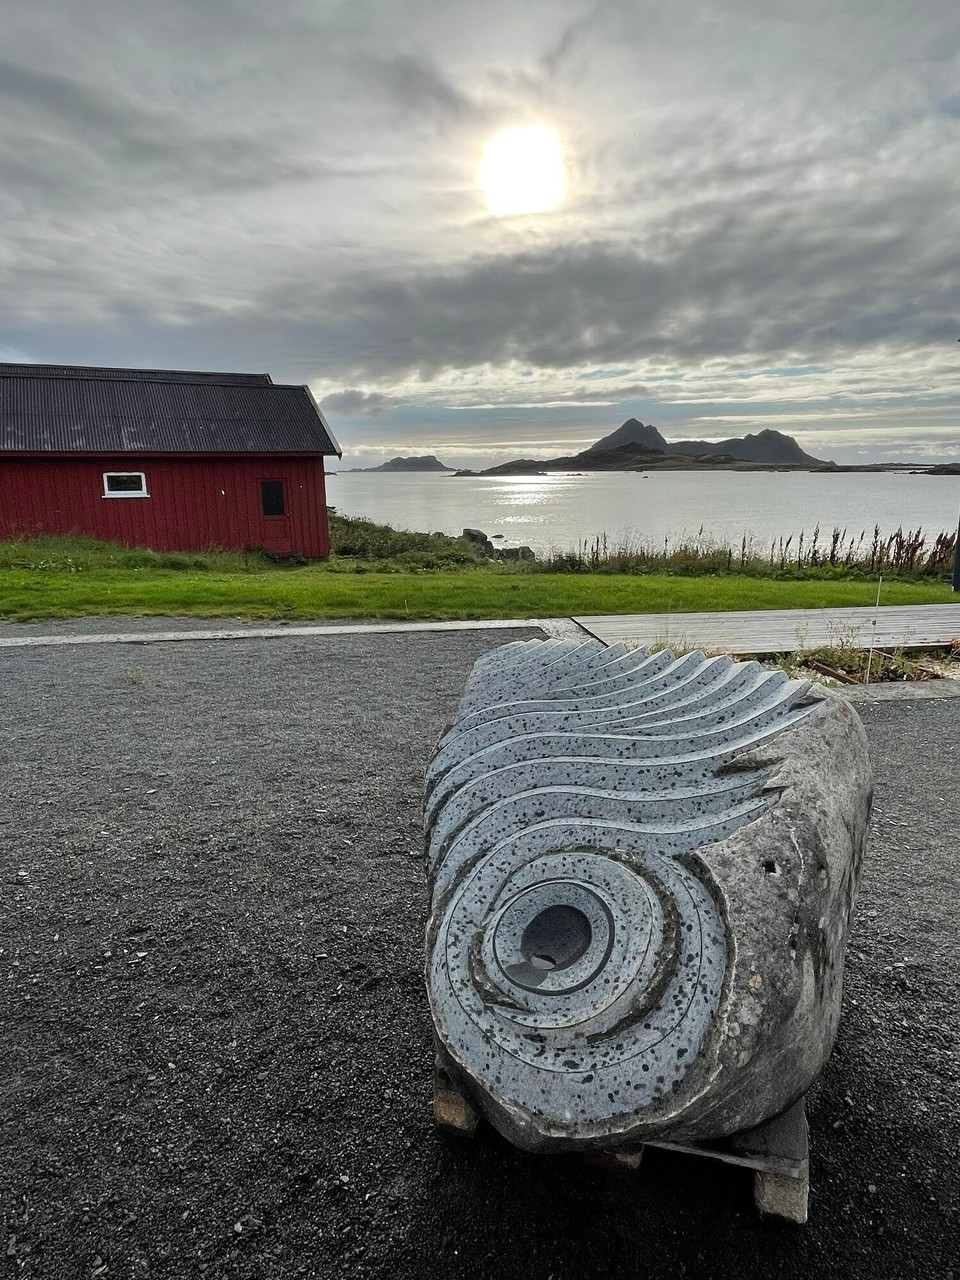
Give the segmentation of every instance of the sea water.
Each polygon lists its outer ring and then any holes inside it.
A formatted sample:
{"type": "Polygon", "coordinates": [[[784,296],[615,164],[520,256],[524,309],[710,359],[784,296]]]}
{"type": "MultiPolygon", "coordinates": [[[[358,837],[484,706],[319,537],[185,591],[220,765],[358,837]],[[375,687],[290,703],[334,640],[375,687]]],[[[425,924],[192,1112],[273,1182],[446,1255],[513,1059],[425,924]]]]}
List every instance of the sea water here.
{"type": "Polygon", "coordinates": [[[327,477],[327,502],[346,515],[366,517],[401,529],[459,534],[464,527],[480,528],[490,536],[501,535],[504,545],[526,544],[539,554],[553,550],[572,550],[605,534],[610,547],[626,541],[660,544],[698,535],[738,548],[744,535],[760,547],[776,539],[805,532],[806,542],[819,524],[822,545],[835,527],[847,530],[847,538],[865,532],[869,543],[875,524],[886,534],[921,528],[931,541],[941,531],[955,532],[960,514],[960,477],[881,473],[746,472],[657,472],[651,473],[615,472],[518,477],[458,477],[445,473],[343,473],[327,477]]]}

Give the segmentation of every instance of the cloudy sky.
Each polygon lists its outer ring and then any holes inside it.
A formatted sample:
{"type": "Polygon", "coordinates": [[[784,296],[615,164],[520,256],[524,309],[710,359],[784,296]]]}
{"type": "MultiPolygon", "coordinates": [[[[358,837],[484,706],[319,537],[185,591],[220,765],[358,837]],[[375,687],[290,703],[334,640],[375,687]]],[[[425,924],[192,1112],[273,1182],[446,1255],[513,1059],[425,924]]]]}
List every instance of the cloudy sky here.
{"type": "Polygon", "coordinates": [[[582,448],[632,415],[657,425],[668,438],[720,438],[770,426],[793,433],[813,453],[848,461],[960,455],[960,3],[942,0],[483,0],[2,0],[0,7],[0,359],[262,371],[313,387],[353,464],[369,465],[397,453],[432,452],[459,466],[582,448]],[[492,214],[476,179],[485,145],[503,129],[533,124],[555,129],[564,153],[564,198],[552,211],[515,216],[492,214]]]}

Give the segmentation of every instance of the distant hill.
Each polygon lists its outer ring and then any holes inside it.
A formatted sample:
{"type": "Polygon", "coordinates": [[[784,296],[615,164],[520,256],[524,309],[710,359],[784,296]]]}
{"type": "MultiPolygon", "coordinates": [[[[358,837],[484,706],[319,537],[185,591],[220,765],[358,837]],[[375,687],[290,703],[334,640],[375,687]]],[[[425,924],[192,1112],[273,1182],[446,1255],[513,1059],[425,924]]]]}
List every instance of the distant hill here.
{"type": "Polygon", "coordinates": [[[722,456],[754,463],[776,465],[820,466],[824,463],[803,451],[793,437],[771,429],[764,429],[758,433],[714,442],[691,440],[668,442],[656,428],[631,418],[615,431],[594,443],[588,452],[606,452],[628,445],[650,450],[658,450],[670,455],[680,454],[704,458],[722,456]]]}
{"type": "Polygon", "coordinates": [[[803,451],[795,439],[790,436],[772,429],[764,429],[758,433],[716,442],[696,441],[678,441],[666,446],[669,452],[706,456],[727,455],[743,461],[776,465],[823,466],[824,462],[803,451]]]}
{"type": "Polygon", "coordinates": [[[454,469],[441,463],[433,454],[423,456],[395,457],[380,466],[369,468],[353,468],[351,472],[450,472],[454,469]]]}

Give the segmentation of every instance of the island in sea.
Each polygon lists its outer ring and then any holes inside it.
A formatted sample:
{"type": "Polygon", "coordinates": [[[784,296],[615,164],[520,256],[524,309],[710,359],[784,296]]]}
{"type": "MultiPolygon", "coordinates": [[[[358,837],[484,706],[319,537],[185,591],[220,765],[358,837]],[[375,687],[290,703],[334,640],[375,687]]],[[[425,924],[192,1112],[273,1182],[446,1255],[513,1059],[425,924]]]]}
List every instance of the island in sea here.
{"type": "Polygon", "coordinates": [[[406,472],[435,472],[452,473],[454,469],[445,465],[434,454],[421,456],[395,457],[379,466],[368,468],[352,468],[344,474],[365,473],[406,472]]]}
{"type": "Polygon", "coordinates": [[[549,471],[584,471],[714,470],[838,470],[837,463],[816,458],[802,450],[794,437],[767,428],[756,434],[714,442],[690,440],[670,442],[653,426],[631,418],[614,431],[578,454],[539,460],[519,459],[478,472],[460,471],[457,475],[519,475],[544,474],[549,471]]]}

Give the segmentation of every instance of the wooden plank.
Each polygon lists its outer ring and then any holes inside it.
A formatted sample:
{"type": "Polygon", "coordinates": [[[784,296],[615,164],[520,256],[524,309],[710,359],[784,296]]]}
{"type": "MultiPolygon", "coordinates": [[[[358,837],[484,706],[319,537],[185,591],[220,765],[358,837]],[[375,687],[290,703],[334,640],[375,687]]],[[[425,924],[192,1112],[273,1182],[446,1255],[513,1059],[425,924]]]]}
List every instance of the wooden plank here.
{"type": "Polygon", "coordinates": [[[960,636],[960,604],[939,605],[862,607],[813,610],[771,610],[631,615],[577,616],[574,621],[605,644],[661,645],[666,647],[736,653],[761,654],[791,652],[824,646],[913,648],[949,643],[960,636]]]}
{"type": "Polygon", "coordinates": [[[645,1146],[666,1150],[680,1154],[694,1155],[757,1171],[773,1172],[782,1177],[798,1178],[800,1176],[795,1161],[773,1156],[762,1158],[754,1154],[745,1154],[726,1147],[710,1147],[703,1145],[666,1142],[649,1142],[645,1146]]]}

